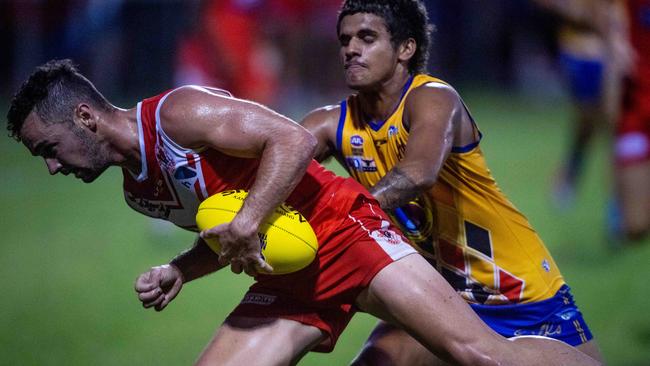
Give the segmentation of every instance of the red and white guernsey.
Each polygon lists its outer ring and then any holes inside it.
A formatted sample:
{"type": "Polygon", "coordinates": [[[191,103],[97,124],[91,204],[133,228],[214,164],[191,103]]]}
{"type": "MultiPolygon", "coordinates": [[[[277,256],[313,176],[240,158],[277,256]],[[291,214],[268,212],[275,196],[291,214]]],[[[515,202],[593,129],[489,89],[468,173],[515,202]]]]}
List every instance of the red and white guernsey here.
{"type": "MultiPolygon", "coordinates": [[[[208,147],[197,149],[188,149],[180,146],[167,136],[161,127],[160,110],[165,100],[176,89],[142,101],[137,106],[137,119],[142,160],[141,171],[138,176],[123,168],[125,198],[129,206],[141,213],[151,217],[164,219],[186,229],[196,231],[195,216],[200,202],[212,195],[225,190],[240,189],[249,190],[256,177],[259,159],[249,159],[233,157],[208,147]]],[[[286,202],[302,213],[309,220],[321,243],[346,215],[350,208],[359,195],[369,195],[362,186],[352,179],[339,177],[312,160],[305,175],[286,202]]]]}

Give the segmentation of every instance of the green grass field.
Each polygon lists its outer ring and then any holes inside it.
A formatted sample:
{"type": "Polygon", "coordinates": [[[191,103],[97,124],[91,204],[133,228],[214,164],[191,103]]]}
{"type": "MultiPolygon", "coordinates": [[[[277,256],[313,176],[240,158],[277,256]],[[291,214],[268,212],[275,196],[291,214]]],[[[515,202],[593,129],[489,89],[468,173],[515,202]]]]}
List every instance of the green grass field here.
{"type": "MultiPolygon", "coordinates": [[[[163,263],[191,244],[192,235],[148,219],[130,210],[122,200],[121,173],[115,168],[90,186],[69,177],[49,177],[42,160],[31,157],[21,145],[3,136],[0,140],[0,211],[1,252],[0,259],[0,365],[187,365],[192,363],[219,324],[239,300],[252,280],[224,271],[187,285],[176,300],[162,314],[143,310],[134,294],[133,281],[138,274],[151,266],[163,263]]],[[[594,146],[575,208],[561,214],[553,209],[548,194],[550,179],[566,141],[568,109],[563,103],[533,104],[517,97],[484,93],[470,94],[466,98],[484,134],[483,145],[493,173],[511,199],[529,218],[551,250],[597,338],[610,365],[650,365],[650,284],[650,242],[622,251],[610,250],[604,240],[604,213],[610,189],[609,165],[606,142],[602,139],[594,146]]],[[[359,348],[376,320],[361,313],[353,320],[332,354],[309,354],[300,365],[346,365],[359,348]]]]}

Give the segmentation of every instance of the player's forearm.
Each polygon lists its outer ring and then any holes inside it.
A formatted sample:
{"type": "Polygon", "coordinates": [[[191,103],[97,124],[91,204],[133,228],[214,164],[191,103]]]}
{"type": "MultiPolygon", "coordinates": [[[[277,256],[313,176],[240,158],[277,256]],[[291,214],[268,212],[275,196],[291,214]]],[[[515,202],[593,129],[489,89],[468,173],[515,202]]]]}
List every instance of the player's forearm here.
{"type": "Polygon", "coordinates": [[[378,201],[383,210],[391,210],[404,205],[417,196],[420,191],[431,185],[428,180],[417,179],[407,172],[398,167],[394,167],[374,186],[369,190],[378,201]]]}
{"type": "Polygon", "coordinates": [[[255,181],[248,195],[240,212],[233,220],[233,224],[256,232],[263,220],[278,206],[284,202],[303,177],[312,159],[316,142],[314,137],[304,129],[297,132],[270,139],[263,152],[255,181]]]}
{"type": "Polygon", "coordinates": [[[179,269],[183,276],[183,282],[185,283],[214,272],[223,267],[223,266],[218,263],[218,255],[208,247],[208,246],[202,239],[198,238],[192,248],[185,251],[176,256],[170,263],[172,265],[179,269]]]}

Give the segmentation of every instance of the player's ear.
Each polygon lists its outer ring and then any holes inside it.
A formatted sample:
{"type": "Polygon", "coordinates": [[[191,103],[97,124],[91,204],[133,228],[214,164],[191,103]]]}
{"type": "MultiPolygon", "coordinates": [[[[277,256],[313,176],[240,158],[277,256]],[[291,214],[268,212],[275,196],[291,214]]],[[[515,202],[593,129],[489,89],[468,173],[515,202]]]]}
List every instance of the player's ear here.
{"type": "Polygon", "coordinates": [[[398,50],[399,54],[398,57],[400,61],[407,61],[411,59],[415,53],[417,48],[417,46],[416,41],[412,38],[408,38],[408,39],[401,43],[398,50]]]}
{"type": "Polygon", "coordinates": [[[83,127],[87,128],[94,132],[95,132],[97,127],[96,122],[96,118],[94,109],[87,104],[81,103],[76,106],[74,113],[75,122],[79,123],[83,127]]]}

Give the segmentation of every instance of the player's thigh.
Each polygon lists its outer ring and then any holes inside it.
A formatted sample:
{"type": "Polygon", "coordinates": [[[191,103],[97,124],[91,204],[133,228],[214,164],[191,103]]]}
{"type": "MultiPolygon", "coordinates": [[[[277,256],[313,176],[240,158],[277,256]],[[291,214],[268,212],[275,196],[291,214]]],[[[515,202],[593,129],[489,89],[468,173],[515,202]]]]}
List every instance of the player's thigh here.
{"type": "MultiPolygon", "coordinates": [[[[602,360],[593,356],[600,356],[600,353],[593,355],[586,352],[579,347],[572,347],[562,341],[548,337],[538,336],[519,336],[510,338],[509,340],[519,344],[519,345],[529,349],[534,349],[544,356],[546,363],[554,365],[585,365],[595,363],[602,364],[602,360]],[[585,358],[585,354],[593,359],[594,362],[590,363],[590,360],[585,358]],[[582,351],[577,353],[575,349],[582,351]]],[[[593,341],[583,344],[585,345],[593,341]]]]}
{"type": "Polygon", "coordinates": [[[353,366],[439,366],[449,365],[436,357],[423,346],[403,330],[383,321],[379,321],[361,350],[350,365],[353,366]]]}
{"type": "Polygon", "coordinates": [[[292,320],[273,318],[259,318],[230,316],[218,330],[214,337],[201,354],[196,364],[202,366],[212,365],[227,366],[252,365],[269,366],[294,365],[312,348],[321,341],[324,335],[318,328],[300,323],[292,320]]]}
{"type": "Polygon", "coordinates": [[[453,360],[461,364],[478,364],[484,359],[491,357],[506,359],[512,358],[512,347],[508,346],[505,338],[499,336],[487,326],[431,265],[419,255],[413,254],[392,263],[383,269],[374,277],[369,286],[358,297],[356,302],[359,308],[367,312],[402,328],[429,350],[445,360],[453,360]]]}
{"type": "Polygon", "coordinates": [[[602,354],[598,345],[595,339],[591,339],[591,340],[587,342],[580,345],[576,346],[577,349],[591,357],[599,361],[604,363],[604,358],[603,360],[602,354]]]}

